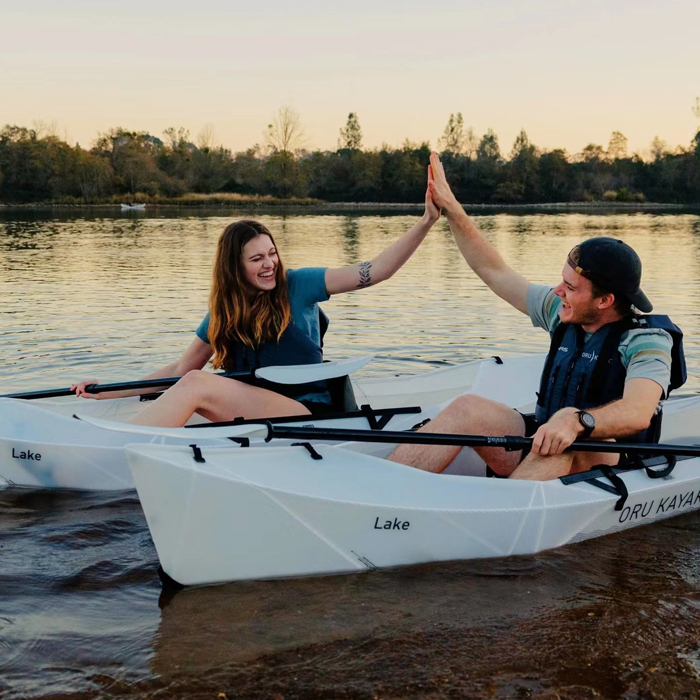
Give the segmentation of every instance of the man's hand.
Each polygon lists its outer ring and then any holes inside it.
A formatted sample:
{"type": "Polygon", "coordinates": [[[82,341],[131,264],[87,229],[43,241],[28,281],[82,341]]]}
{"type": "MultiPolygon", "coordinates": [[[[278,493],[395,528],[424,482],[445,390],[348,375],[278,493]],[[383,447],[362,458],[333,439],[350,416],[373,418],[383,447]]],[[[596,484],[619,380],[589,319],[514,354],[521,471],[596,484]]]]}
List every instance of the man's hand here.
{"type": "Polygon", "coordinates": [[[448,215],[458,211],[461,212],[462,208],[452,192],[447,182],[443,167],[436,152],[432,152],[430,158],[431,170],[428,185],[430,194],[433,200],[438,207],[445,210],[448,215]]]}
{"type": "MultiPolygon", "coordinates": [[[[425,212],[424,216],[430,225],[434,224],[440,218],[441,212],[440,210],[433,200],[429,188],[427,188],[425,198],[425,212]]],[[[432,178],[432,166],[428,166],[428,183],[432,178]]]]}
{"type": "Polygon", "coordinates": [[[541,425],[533,437],[531,453],[542,455],[553,455],[560,454],[575,441],[584,430],[579,420],[577,407],[567,407],[555,413],[546,424],[541,425]]]}

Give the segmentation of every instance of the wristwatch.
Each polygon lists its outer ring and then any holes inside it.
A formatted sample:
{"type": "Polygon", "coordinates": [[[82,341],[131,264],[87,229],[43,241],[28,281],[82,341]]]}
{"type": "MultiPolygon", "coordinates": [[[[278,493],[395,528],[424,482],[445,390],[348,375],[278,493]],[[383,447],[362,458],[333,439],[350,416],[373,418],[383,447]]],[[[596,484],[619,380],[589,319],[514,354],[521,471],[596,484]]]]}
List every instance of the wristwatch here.
{"type": "Polygon", "coordinates": [[[581,437],[588,438],[596,427],[595,417],[589,412],[583,410],[578,410],[578,418],[580,423],[584,429],[581,437]]]}

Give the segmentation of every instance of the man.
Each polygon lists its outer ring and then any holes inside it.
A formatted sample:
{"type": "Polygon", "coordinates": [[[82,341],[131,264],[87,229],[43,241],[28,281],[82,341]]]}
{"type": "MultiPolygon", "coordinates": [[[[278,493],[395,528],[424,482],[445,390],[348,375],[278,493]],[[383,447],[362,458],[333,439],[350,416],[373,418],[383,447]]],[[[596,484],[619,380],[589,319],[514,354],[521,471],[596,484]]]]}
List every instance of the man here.
{"type": "MultiPolygon", "coordinates": [[[[633,307],[648,314],[653,307],[640,288],[641,264],[634,250],[618,239],[593,238],[574,247],[564,265],[561,282],[555,288],[532,284],[508,266],[492,245],[484,239],[452,193],[437,154],[431,154],[432,177],[428,185],[434,202],[443,210],[459,248],[467,263],[494,293],[531,318],[533,325],[551,332],[552,344],[543,375],[535,416],[525,416],[502,404],[470,394],[457,399],[424,428],[426,432],[533,436],[533,445],[528,455],[499,448],[475,448],[478,453],[497,475],[526,479],[545,480],[588,469],[597,464],[617,464],[618,454],[563,452],[574,440],[586,438],[606,440],[625,437],[647,442],[658,440],[659,421],[653,419],[660,413],[660,401],[667,396],[671,379],[673,338],[664,328],[677,330],[666,316],[634,317],[633,307]]],[[[434,472],[443,472],[460,449],[449,446],[401,445],[390,455],[391,460],[434,472]]]]}

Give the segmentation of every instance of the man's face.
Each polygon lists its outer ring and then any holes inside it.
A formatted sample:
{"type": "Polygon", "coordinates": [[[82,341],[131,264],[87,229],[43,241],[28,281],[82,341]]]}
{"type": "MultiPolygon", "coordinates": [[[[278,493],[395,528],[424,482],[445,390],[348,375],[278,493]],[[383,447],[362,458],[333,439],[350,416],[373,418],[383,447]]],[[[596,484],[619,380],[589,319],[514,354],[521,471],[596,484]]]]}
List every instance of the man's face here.
{"type": "Polygon", "coordinates": [[[596,302],[597,298],[593,296],[593,287],[591,281],[577,273],[566,263],[562,272],[562,281],[554,290],[555,294],[562,299],[562,307],[559,313],[560,320],[564,323],[571,323],[584,326],[596,324],[599,320],[601,312],[596,302]]]}

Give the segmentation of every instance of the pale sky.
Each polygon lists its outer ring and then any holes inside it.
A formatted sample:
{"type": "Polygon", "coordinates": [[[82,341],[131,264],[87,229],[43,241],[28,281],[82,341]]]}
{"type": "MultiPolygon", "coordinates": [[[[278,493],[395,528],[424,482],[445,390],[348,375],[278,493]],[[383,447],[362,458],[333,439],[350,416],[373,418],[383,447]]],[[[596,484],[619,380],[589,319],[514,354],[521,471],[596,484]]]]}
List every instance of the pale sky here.
{"type": "Polygon", "coordinates": [[[647,149],[655,135],[672,145],[688,145],[700,123],[691,110],[700,94],[700,2],[693,0],[534,0],[526,4],[512,0],[451,0],[430,3],[413,0],[355,0],[336,4],[311,0],[240,2],[236,0],[125,0],[119,3],[94,0],[0,0],[0,122],[32,127],[35,122],[55,123],[59,136],[88,147],[100,131],[119,126],[160,136],[168,126],[189,128],[193,140],[205,124],[212,124],[219,143],[237,152],[263,140],[263,130],[281,105],[291,105],[301,116],[310,149],[333,149],[349,112],[358,112],[366,148],[427,140],[435,147],[451,112],[461,112],[479,136],[492,127],[507,154],[520,128],[541,148],[565,147],[573,155],[591,141],[606,146],[613,129],[628,136],[630,151],[647,149]]]}

